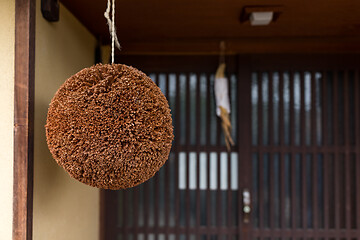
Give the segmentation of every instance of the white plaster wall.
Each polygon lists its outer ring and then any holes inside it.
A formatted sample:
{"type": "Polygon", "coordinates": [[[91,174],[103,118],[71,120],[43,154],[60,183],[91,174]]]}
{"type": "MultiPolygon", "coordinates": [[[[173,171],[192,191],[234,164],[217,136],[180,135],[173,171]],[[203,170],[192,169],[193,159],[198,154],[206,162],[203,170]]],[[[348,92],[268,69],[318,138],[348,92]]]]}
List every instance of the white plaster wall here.
{"type": "Polygon", "coordinates": [[[0,31],[0,102],[0,240],[8,240],[12,239],[12,220],[13,184],[13,129],[14,107],[14,57],[15,51],[14,47],[15,39],[15,0],[0,0],[0,20],[1,24],[0,31]]]}
{"type": "Polygon", "coordinates": [[[53,159],[47,147],[44,127],[49,103],[59,86],[68,78],[83,68],[93,65],[96,41],[94,37],[64,6],[60,4],[60,22],[48,23],[42,16],[40,10],[40,0],[37,1],[36,27],[35,97],[35,133],[34,166],[35,170],[34,179],[34,221],[33,240],[75,240],[79,239],[94,240],[99,239],[99,190],[83,184],[71,178],[53,159]]]}

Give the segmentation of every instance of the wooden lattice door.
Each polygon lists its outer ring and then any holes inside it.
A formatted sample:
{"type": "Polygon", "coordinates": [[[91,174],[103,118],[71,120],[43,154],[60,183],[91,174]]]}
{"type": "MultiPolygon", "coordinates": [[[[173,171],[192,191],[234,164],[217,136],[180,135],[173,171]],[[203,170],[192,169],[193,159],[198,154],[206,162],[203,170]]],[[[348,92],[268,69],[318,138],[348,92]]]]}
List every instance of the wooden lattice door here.
{"type": "Polygon", "coordinates": [[[251,153],[252,213],[251,238],[260,240],[281,239],[354,240],[360,238],[360,90],[358,57],[352,59],[348,56],[321,58],[305,56],[298,58],[270,58],[264,59],[255,57],[250,60],[251,81],[252,131],[251,153]]]}
{"type": "Polygon", "coordinates": [[[181,239],[231,240],[235,239],[278,240],[336,240],[356,240],[360,233],[360,99],[360,87],[356,62],[348,58],[287,57],[275,56],[271,57],[231,57],[227,58],[229,83],[232,108],[233,137],[236,143],[231,152],[227,152],[215,110],[213,91],[214,72],[217,64],[217,57],[175,57],[143,58],[127,57],[122,61],[146,70],[168,98],[172,111],[175,129],[175,140],[168,162],[153,179],[135,188],[123,191],[104,191],[102,213],[103,239],[176,240],[181,239]]]}

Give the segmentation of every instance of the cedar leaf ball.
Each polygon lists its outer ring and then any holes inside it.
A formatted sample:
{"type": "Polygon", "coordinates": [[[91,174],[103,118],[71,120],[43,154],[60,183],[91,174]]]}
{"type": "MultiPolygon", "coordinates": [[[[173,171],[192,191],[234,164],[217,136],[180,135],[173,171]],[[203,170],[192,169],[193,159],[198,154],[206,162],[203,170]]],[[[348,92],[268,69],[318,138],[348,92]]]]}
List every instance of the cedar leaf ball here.
{"type": "Polygon", "coordinates": [[[94,187],[116,190],[133,187],[150,179],[164,164],[168,158],[174,136],[170,109],[167,101],[160,89],[151,79],[142,72],[132,67],[120,64],[99,64],[84,69],[69,78],[57,91],[50,104],[45,128],[48,147],[54,159],[61,166],[74,178],[81,182],[94,187]]]}

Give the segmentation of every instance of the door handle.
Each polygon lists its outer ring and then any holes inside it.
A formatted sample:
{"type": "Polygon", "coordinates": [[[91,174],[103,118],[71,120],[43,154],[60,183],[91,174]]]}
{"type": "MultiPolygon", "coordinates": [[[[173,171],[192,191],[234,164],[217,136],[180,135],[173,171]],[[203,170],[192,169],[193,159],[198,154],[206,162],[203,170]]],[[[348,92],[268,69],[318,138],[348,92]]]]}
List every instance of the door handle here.
{"type": "Polygon", "coordinates": [[[243,191],[243,222],[245,223],[249,223],[250,219],[251,207],[251,197],[250,192],[249,190],[245,188],[243,191]]]}

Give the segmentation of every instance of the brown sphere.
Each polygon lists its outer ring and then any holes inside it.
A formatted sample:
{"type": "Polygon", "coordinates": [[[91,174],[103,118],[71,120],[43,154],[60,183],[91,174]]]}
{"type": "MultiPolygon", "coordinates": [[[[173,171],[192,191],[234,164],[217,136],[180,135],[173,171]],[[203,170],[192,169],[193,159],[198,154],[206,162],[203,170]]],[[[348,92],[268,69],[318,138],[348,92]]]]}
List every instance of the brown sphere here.
{"type": "Polygon", "coordinates": [[[47,117],[46,130],[47,144],[52,155],[59,165],[63,167],[72,177],[90,186],[107,189],[123,189],[133,187],[144,182],[153,176],[161,168],[168,158],[173,138],[173,128],[169,105],[161,91],[151,79],[142,72],[132,67],[119,64],[99,64],[82,70],[65,81],[56,93],[50,104],[47,117]]]}

